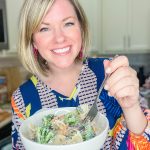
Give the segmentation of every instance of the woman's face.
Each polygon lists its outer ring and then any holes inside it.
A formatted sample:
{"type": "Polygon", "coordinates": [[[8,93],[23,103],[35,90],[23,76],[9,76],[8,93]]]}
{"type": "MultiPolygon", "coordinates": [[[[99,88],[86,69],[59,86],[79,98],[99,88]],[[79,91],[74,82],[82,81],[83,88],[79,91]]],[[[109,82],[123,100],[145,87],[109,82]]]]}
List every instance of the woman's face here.
{"type": "Polygon", "coordinates": [[[71,67],[74,63],[75,60],[78,55],[81,48],[82,41],[81,34],[80,24],[74,9],[71,3],[67,0],[56,0],[53,5],[48,11],[46,15],[43,19],[39,29],[37,32],[33,34],[33,44],[35,48],[37,48],[40,54],[47,62],[50,67],[50,68],[55,67],[62,69],[64,68],[71,67]]]}

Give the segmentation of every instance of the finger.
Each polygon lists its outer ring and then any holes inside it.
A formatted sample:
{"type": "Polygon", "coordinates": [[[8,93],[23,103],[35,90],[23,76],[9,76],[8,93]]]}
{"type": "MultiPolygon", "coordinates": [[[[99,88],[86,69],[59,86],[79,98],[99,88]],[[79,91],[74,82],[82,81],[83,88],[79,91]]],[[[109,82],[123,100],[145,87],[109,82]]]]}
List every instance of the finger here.
{"type": "Polygon", "coordinates": [[[116,99],[121,99],[127,97],[136,97],[136,99],[139,95],[139,89],[135,86],[126,86],[128,87],[124,87],[124,88],[119,90],[119,91],[116,92],[114,97],[118,98],[116,99]]]}
{"type": "Polygon", "coordinates": [[[106,69],[109,68],[110,62],[110,60],[106,60],[106,58],[103,62],[105,71],[106,73],[106,69]]]}
{"type": "Polygon", "coordinates": [[[146,113],[146,117],[149,121],[150,119],[150,109],[147,109],[143,112],[146,113]]]}
{"type": "Polygon", "coordinates": [[[125,80],[125,78],[128,78],[126,77],[133,79],[134,79],[134,80],[138,85],[139,83],[139,81],[137,77],[137,73],[132,68],[128,67],[120,67],[122,68],[118,68],[114,73],[112,73],[106,82],[105,89],[107,88],[108,89],[114,85],[115,83],[119,83],[121,81],[125,80]]]}
{"type": "Polygon", "coordinates": [[[129,66],[129,62],[127,57],[125,56],[119,56],[110,61],[109,67],[106,68],[106,73],[110,73],[109,74],[113,72],[119,68],[122,67],[129,66]]]}
{"type": "Polygon", "coordinates": [[[126,88],[127,87],[133,86],[137,88],[139,88],[139,83],[137,78],[125,77],[127,78],[124,78],[114,84],[110,87],[108,88],[110,89],[108,89],[111,95],[115,95],[116,93],[122,89],[126,88]]]}
{"type": "Polygon", "coordinates": [[[146,120],[150,120],[150,116],[145,117],[148,119],[146,120]]]}
{"type": "Polygon", "coordinates": [[[150,115],[150,109],[145,109],[145,111],[143,111],[150,115]]]}
{"type": "Polygon", "coordinates": [[[150,109],[147,109],[143,112],[147,114],[145,115],[150,117],[150,109]]]}

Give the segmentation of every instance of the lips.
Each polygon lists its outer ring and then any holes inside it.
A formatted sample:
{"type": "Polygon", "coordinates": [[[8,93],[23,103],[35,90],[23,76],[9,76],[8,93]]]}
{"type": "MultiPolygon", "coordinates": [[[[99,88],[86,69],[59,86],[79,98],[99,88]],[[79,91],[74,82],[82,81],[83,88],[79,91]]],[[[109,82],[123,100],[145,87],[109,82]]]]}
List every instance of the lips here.
{"type": "Polygon", "coordinates": [[[69,53],[70,49],[70,47],[64,47],[66,48],[53,49],[52,52],[54,52],[56,54],[65,54],[69,53]]]}

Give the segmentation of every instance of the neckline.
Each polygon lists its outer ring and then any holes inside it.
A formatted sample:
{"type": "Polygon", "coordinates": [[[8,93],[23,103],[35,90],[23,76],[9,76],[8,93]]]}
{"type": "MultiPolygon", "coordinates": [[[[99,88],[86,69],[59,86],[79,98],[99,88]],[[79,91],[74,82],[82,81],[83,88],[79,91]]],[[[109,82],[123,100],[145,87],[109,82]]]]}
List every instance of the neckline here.
{"type": "Polygon", "coordinates": [[[71,92],[70,96],[63,95],[63,94],[55,90],[50,87],[42,80],[41,80],[39,76],[34,76],[37,78],[38,82],[42,84],[44,88],[48,89],[47,90],[56,94],[57,92],[57,96],[58,95],[63,98],[69,99],[70,97],[74,97],[72,95],[76,87],[77,89],[78,87],[78,86],[80,83],[80,79],[82,75],[84,72],[85,68],[86,68],[88,63],[87,58],[83,61],[82,66],[82,68],[80,72],[76,83],[74,87],[72,92],[71,92]]]}

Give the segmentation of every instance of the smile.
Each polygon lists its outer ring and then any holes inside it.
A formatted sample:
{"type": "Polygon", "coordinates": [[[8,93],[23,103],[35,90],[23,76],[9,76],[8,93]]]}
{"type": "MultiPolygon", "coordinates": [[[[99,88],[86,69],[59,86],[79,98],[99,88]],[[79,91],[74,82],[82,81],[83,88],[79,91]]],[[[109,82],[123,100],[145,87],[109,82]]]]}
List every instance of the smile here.
{"type": "Polygon", "coordinates": [[[64,48],[58,49],[54,49],[53,52],[59,54],[63,54],[69,52],[70,48],[71,47],[66,47],[64,48]]]}

